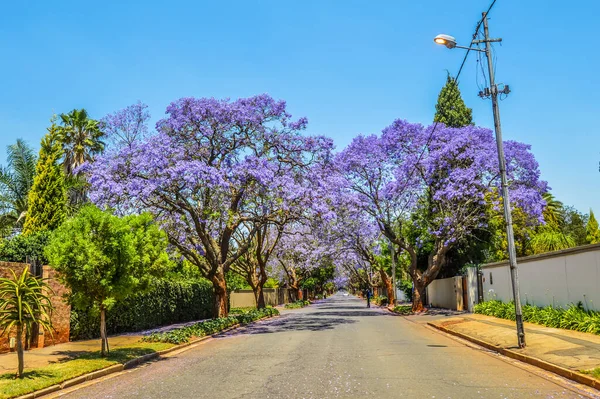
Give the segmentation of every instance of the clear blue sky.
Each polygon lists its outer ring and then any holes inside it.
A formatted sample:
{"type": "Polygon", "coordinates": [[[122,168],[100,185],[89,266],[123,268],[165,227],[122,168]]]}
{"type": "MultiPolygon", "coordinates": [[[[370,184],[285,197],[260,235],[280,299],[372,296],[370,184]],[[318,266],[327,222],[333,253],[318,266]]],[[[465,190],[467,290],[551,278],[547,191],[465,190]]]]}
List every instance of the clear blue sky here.
{"type": "MultiPolygon", "coordinates": [[[[154,122],[162,116],[168,103],[182,96],[242,97],[265,92],[287,101],[292,114],[309,118],[309,133],[329,135],[341,149],[357,134],[378,132],[397,118],[428,124],[432,120],[437,95],[445,80],[447,70],[455,74],[463,55],[461,50],[450,51],[431,42],[436,33],[449,33],[466,45],[482,12],[490,3],[486,0],[456,0],[447,3],[453,7],[444,9],[439,2],[318,0],[286,1],[100,1],[6,1],[0,15],[0,45],[3,53],[0,71],[0,164],[5,162],[4,148],[21,136],[37,147],[53,112],[60,113],[84,106],[95,119],[139,100],[149,104],[154,122]]],[[[594,1],[498,0],[490,18],[491,35],[504,38],[503,46],[497,46],[497,81],[508,83],[514,92],[500,104],[505,138],[531,143],[543,174],[557,198],[586,212],[590,206],[600,212],[600,136],[597,117],[600,113],[597,36],[600,3],[594,1]]],[[[478,125],[493,127],[490,102],[477,98],[476,57],[471,56],[460,79],[462,94],[478,125]]]]}

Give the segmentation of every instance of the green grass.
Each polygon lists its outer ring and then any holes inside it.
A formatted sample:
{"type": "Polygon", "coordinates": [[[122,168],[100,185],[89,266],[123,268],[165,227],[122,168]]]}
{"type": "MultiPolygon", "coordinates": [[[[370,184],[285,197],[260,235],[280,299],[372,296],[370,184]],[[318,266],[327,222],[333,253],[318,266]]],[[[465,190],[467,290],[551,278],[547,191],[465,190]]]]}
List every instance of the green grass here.
{"type": "Polygon", "coordinates": [[[33,392],[60,383],[78,376],[131,360],[140,356],[169,348],[174,345],[166,343],[139,343],[123,348],[112,349],[108,357],[102,358],[99,351],[85,353],[78,356],[37,369],[26,369],[22,379],[15,378],[15,373],[8,373],[0,375],[0,399],[7,399],[33,392]]]}
{"type": "Polygon", "coordinates": [[[393,312],[396,313],[403,315],[409,315],[413,314],[411,305],[399,305],[395,307],[394,306],[393,312]]]}
{"type": "Polygon", "coordinates": [[[590,370],[586,370],[582,371],[582,373],[590,375],[594,378],[600,380],[600,367],[590,370]]]}

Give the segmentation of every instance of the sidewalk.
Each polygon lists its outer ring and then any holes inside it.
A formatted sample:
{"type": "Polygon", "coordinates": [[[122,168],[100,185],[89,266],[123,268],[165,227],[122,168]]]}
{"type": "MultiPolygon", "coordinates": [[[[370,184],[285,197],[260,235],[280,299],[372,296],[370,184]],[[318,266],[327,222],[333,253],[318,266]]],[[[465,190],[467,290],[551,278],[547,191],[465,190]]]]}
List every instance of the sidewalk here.
{"type": "MultiPolygon", "coordinates": [[[[523,350],[517,347],[516,331],[515,322],[477,314],[467,314],[458,316],[429,318],[425,316],[410,316],[416,322],[425,322],[434,327],[483,345],[506,355],[535,365],[560,374],[569,371],[578,373],[600,367],[600,336],[591,334],[542,326],[535,324],[525,323],[526,342],[527,346],[523,350]],[[566,370],[558,370],[555,366],[566,370]]],[[[600,388],[600,380],[594,385],[600,388]]],[[[575,376],[562,375],[571,379],[575,376]]]]}

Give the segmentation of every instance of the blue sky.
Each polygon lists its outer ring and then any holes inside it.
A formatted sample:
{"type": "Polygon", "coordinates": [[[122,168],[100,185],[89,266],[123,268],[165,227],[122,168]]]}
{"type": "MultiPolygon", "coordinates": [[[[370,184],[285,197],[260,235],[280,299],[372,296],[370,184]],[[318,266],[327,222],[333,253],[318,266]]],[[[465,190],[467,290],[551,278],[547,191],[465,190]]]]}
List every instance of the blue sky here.
{"type": "MultiPolygon", "coordinates": [[[[160,119],[168,103],[182,96],[238,97],[264,93],[286,100],[292,115],[309,117],[309,133],[331,136],[339,149],[359,133],[376,133],[397,118],[428,124],[432,120],[438,92],[445,82],[446,70],[455,73],[463,56],[462,50],[448,50],[431,42],[436,33],[448,33],[467,45],[480,15],[490,3],[486,0],[454,0],[446,10],[440,3],[420,1],[351,1],[345,0],[259,1],[105,1],[99,2],[31,0],[4,4],[0,19],[0,43],[3,53],[0,71],[0,164],[5,162],[4,148],[21,136],[37,147],[51,115],[84,106],[95,119],[140,100],[148,104],[154,121],[160,119]]],[[[586,212],[591,207],[600,212],[600,134],[598,126],[600,80],[597,76],[600,53],[594,46],[600,3],[591,1],[566,2],[554,0],[498,0],[490,16],[491,35],[505,39],[497,48],[497,81],[510,84],[512,92],[500,105],[505,138],[531,143],[542,172],[557,198],[586,212]]],[[[477,98],[477,57],[471,55],[460,79],[460,88],[477,124],[492,128],[491,102],[477,98]]]]}

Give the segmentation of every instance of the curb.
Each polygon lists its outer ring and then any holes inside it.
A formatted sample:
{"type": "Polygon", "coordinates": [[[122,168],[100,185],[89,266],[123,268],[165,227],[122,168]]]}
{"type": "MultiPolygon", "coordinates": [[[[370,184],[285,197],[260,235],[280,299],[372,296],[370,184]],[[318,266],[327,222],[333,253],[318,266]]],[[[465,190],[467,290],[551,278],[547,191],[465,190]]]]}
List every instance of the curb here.
{"type": "Polygon", "coordinates": [[[596,389],[600,389],[600,381],[583,374],[549,363],[540,359],[522,354],[509,349],[502,348],[481,340],[462,333],[457,332],[442,326],[437,325],[428,321],[427,325],[451,335],[453,335],[466,340],[510,358],[526,363],[569,379],[596,389]]]}
{"type": "Polygon", "coordinates": [[[246,325],[273,318],[280,316],[278,315],[261,318],[245,325],[237,324],[216,333],[195,339],[195,340],[153,353],[147,354],[131,360],[123,364],[117,364],[79,376],[61,383],[50,386],[34,392],[13,398],[14,399],[35,399],[86,382],[103,377],[107,375],[119,372],[133,368],[141,364],[161,357],[164,355],[180,350],[208,339],[246,325]]]}

